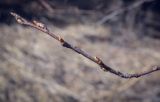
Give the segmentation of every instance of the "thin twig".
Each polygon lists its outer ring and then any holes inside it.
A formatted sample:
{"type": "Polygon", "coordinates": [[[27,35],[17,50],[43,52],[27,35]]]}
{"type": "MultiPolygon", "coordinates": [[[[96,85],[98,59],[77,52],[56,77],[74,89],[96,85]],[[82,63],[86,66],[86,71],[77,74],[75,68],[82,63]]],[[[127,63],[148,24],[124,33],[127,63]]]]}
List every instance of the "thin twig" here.
{"type": "Polygon", "coordinates": [[[39,3],[47,10],[51,13],[55,12],[54,11],[54,10],[49,3],[45,0],[38,0],[39,3]]]}
{"type": "Polygon", "coordinates": [[[49,35],[61,43],[63,47],[69,48],[70,49],[74,51],[79,54],[80,54],[85,57],[99,65],[102,70],[103,68],[103,70],[111,73],[123,78],[137,78],[151,73],[156,71],[160,71],[160,67],[157,66],[147,71],[141,73],[133,74],[126,74],[119,71],[115,70],[112,68],[103,63],[103,62],[100,58],[96,57],[93,57],[89,54],[83,50],[77,47],[72,45],[65,41],[62,37],[55,34],[49,31],[47,27],[42,23],[35,21],[31,21],[33,22],[28,21],[22,17],[15,13],[11,12],[11,15],[13,15],[17,21],[19,23],[25,25],[30,26],[39,30],[49,35]]]}
{"type": "Polygon", "coordinates": [[[118,15],[121,14],[126,11],[129,11],[140,6],[146,2],[150,2],[155,0],[140,0],[138,1],[137,1],[131,5],[127,7],[121,8],[118,9],[114,11],[109,14],[108,14],[98,21],[97,24],[101,25],[102,24],[103,24],[108,21],[114,18],[118,15]]]}

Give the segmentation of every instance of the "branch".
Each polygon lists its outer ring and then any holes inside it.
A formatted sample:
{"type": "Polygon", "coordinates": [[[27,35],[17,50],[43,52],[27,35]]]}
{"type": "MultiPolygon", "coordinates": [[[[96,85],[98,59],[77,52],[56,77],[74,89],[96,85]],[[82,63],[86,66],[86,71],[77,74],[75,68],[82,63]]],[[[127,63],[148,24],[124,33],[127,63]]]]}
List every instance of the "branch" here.
{"type": "Polygon", "coordinates": [[[15,13],[11,12],[11,15],[14,16],[17,22],[24,25],[30,26],[39,30],[43,32],[48,35],[49,35],[61,43],[62,46],[70,49],[74,51],[79,54],[80,54],[90,60],[94,62],[100,66],[100,68],[107,72],[109,72],[118,76],[122,78],[136,78],[152,73],[158,71],[160,71],[160,67],[157,66],[147,71],[141,73],[131,74],[126,74],[116,70],[110,67],[103,63],[103,62],[100,58],[96,57],[93,57],[89,54],[83,50],[79,48],[76,46],[74,46],[65,41],[62,37],[53,33],[48,30],[48,29],[44,24],[34,20],[35,21],[29,22],[31,21],[28,21],[22,17],[15,13]]]}

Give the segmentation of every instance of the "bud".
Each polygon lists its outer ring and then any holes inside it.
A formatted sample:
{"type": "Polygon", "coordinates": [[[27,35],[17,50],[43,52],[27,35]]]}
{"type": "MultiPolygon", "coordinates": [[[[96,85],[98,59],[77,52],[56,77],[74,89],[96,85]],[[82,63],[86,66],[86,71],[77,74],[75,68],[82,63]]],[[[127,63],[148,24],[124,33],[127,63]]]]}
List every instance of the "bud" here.
{"type": "Polygon", "coordinates": [[[48,31],[47,27],[42,23],[37,21],[33,20],[33,23],[37,26],[46,31],[48,31]]]}
{"type": "Polygon", "coordinates": [[[22,19],[18,18],[17,19],[16,18],[17,22],[21,24],[23,22],[22,19]]]}
{"type": "Polygon", "coordinates": [[[63,44],[64,42],[64,38],[63,40],[61,36],[58,36],[58,40],[63,44]]]}
{"type": "Polygon", "coordinates": [[[104,68],[102,67],[101,67],[102,70],[106,72],[108,71],[104,68]]]}
{"type": "Polygon", "coordinates": [[[98,62],[99,66],[102,62],[100,58],[96,57],[94,57],[94,58],[97,64],[98,62]]]}

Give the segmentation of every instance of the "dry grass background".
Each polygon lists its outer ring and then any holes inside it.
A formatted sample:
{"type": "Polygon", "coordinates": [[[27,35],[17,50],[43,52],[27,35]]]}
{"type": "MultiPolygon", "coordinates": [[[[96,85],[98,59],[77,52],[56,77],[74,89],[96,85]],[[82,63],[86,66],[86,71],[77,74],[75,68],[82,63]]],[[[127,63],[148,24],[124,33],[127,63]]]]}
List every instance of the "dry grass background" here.
{"type": "MultiPolygon", "coordinates": [[[[65,49],[58,45],[60,44],[50,37],[38,31],[28,27],[24,27],[17,24],[9,25],[1,25],[0,30],[0,100],[2,102],[160,102],[160,76],[159,72],[154,73],[138,79],[128,79],[128,80],[120,78],[109,73],[104,72],[95,64],[81,56],[68,49],[65,49]]],[[[134,34],[125,34],[118,37],[111,33],[109,28],[101,25],[97,26],[93,24],[76,24],[68,25],[67,27],[61,28],[48,24],[50,30],[64,37],[67,41],[72,43],[81,47],[92,54],[92,55],[96,55],[103,59],[105,63],[115,68],[124,72],[133,73],[142,71],[150,68],[155,65],[159,65],[160,59],[159,48],[160,41],[145,37],[143,40],[138,39],[134,34]]],[[[130,33],[126,31],[128,30],[124,30],[125,33],[130,33]]]]}

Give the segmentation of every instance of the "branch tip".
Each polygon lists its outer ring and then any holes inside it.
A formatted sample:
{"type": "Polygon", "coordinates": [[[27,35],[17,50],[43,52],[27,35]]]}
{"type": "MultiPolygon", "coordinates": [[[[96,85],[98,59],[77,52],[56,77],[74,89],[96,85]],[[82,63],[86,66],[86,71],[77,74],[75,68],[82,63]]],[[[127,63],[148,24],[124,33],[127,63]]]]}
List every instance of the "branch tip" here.
{"type": "Polygon", "coordinates": [[[16,21],[21,24],[23,24],[27,23],[27,21],[17,14],[13,12],[10,12],[11,15],[15,17],[16,21]]]}
{"type": "Polygon", "coordinates": [[[10,12],[11,15],[15,17],[17,14],[13,12],[10,12]]]}

